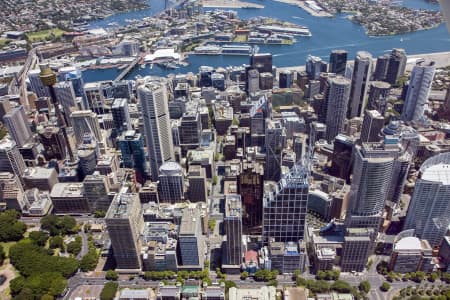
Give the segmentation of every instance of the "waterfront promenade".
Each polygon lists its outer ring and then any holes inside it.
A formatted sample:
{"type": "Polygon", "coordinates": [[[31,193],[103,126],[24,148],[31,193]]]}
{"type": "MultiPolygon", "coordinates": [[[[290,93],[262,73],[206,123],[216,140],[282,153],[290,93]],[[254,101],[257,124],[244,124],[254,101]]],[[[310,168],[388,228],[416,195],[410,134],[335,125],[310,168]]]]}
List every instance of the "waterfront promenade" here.
{"type": "Polygon", "coordinates": [[[261,9],[265,7],[262,5],[257,4],[249,2],[246,2],[238,0],[203,0],[202,3],[203,7],[208,8],[252,8],[261,9]]]}

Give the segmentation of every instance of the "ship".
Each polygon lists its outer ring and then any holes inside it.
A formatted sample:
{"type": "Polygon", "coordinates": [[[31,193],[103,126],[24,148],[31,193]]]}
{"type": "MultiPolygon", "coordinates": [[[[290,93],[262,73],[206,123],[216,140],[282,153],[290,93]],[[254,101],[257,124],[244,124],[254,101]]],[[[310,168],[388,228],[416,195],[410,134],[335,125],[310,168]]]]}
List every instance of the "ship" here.
{"type": "Polygon", "coordinates": [[[212,45],[214,44],[209,45],[199,46],[194,49],[194,51],[196,54],[213,55],[217,55],[221,53],[222,49],[223,48],[218,45],[212,45]]]}
{"type": "Polygon", "coordinates": [[[286,27],[271,25],[261,25],[256,27],[257,30],[261,32],[275,33],[279,34],[279,33],[283,34],[287,34],[297,36],[311,36],[311,33],[307,26],[295,27],[286,27]]]}
{"type": "Polygon", "coordinates": [[[251,55],[256,53],[259,51],[259,47],[255,46],[245,45],[225,45],[223,46],[222,47],[222,55],[251,55]]]}

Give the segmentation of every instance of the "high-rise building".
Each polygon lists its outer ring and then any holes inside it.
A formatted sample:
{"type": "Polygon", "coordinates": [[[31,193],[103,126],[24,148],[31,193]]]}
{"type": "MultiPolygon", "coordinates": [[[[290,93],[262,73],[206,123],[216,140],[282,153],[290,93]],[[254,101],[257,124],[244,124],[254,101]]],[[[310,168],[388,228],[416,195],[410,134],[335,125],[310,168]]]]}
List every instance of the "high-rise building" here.
{"type": "Polygon", "coordinates": [[[432,62],[427,65],[421,65],[419,64],[413,67],[406,95],[401,117],[403,121],[418,121],[422,119],[424,115],[425,107],[428,101],[428,98],[432,85],[433,78],[435,73],[435,69],[434,62],[432,62]]]}
{"type": "Polygon", "coordinates": [[[270,241],[283,242],[296,242],[303,240],[305,231],[309,187],[307,170],[304,166],[294,165],[290,172],[284,175],[282,179],[277,183],[266,183],[263,204],[263,242],[266,246],[270,241]]]}
{"type": "Polygon", "coordinates": [[[84,195],[86,198],[89,205],[91,211],[94,212],[98,210],[101,211],[107,212],[111,201],[109,193],[110,191],[110,187],[108,179],[106,175],[101,175],[97,172],[91,175],[87,175],[84,179],[83,183],[84,195]]]}
{"type": "Polygon", "coordinates": [[[203,269],[205,254],[204,256],[205,245],[204,236],[202,235],[201,218],[199,209],[197,207],[189,206],[183,210],[178,238],[180,264],[179,268],[195,269],[199,270],[203,269]]]}
{"type": "Polygon", "coordinates": [[[340,134],[335,137],[332,158],[332,162],[331,166],[329,170],[330,175],[344,179],[347,182],[349,182],[352,169],[351,166],[353,149],[354,145],[354,141],[351,137],[341,134],[340,134]]]}
{"type": "Polygon", "coordinates": [[[159,198],[161,202],[176,203],[183,201],[184,197],[184,182],[183,171],[181,167],[178,163],[174,162],[165,162],[160,168],[159,185],[158,183],[159,191],[159,198]]]}
{"type": "Polygon", "coordinates": [[[22,156],[20,153],[16,143],[8,138],[3,138],[0,142],[0,172],[8,172],[13,173],[21,179],[26,169],[26,166],[22,156]]]}
{"type": "Polygon", "coordinates": [[[95,170],[98,158],[100,154],[99,151],[99,144],[93,138],[91,134],[86,133],[83,138],[83,142],[77,146],[77,156],[79,160],[79,177],[83,180],[85,176],[93,174],[95,170]]]}
{"type": "Polygon", "coordinates": [[[263,207],[264,176],[264,170],[263,165],[257,162],[244,160],[241,165],[241,171],[237,179],[237,183],[238,193],[241,197],[243,205],[242,214],[242,219],[246,233],[249,233],[260,227],[262,223],[263,207]]]}
{"type": "Polygon", "coordinates": [[[347,105],[349,101],[351,81],[341,76],[336,77],[328,79],[329,87],[326,93],[328,98],[326,100],[327,104],[326,123],[327,127],[326,134],[326,139],[330,142],[342,131],[346,117],[347,105]]]}
{"type": "Polygon", "coordinates": [[[271,90],[273,87],[273,77],[272,73],[266,72],[262,73],[260,73],[259,82],[259,86],[261,90],[271,90]]]}
{"type": "Polygon", "coordinates": [[[260,74],[259,73],[257,69],[249,69],[247,73],[247,92],[250,94],[252,94],[258,91],[259,89],[260,74]]]}
{"type": "Polygon", "coordinates": [[[67,182],[61,182],[55,184],[52,189],[50,195],[53,206],[53,214],[85,214],[91,212],[87,201],[83,193],[83,183],[67,182]]]}
{"type": "Polygon", "coordinates": [[[83,138],[86,133],[93,135],[98,142],[100,142],[103,140],[98,119],[97,114],[89,110],[84,110],[82,111],[76,111],[72,112],[71,117],[70,115],[72,125],[74,132],[77,144],[83,144],[83,138]]]}
{"type": "Polygon", "coordinates": [[[50,97],[50,95],[49,88],[45,86],[42,82],[40,78],[40,71],[39,69],[30,70],[28,74],[28,78],[30,82],[31,90],[36,94],[38,98],[43,97],[50,97]]]}
{"type": "MultiPolygon", "coordinates": [[[[72,84],[75,94],[76,97],[82,97],[84,102],[86,97],[84,89],[84,81],[83,79],[81,70],[76,68],[77,67],[70,66],[72,67],[66,67],[59,69],[59,73],[58,76],[60,81],[70,81],[72,84]]],[[[86,110],[87,106],[87,105],[83,106],[86,110]]]]}
{"type": "Polygon", "coordinates": [[[259,73],[267,72],[272,73],[272,54],[270,53],[257,53],[250,56],[250,66],[257,69],[259,73]]]}
{"type": "Polygon", "coordinates": [[[361,143],[379,142],[381,138],[380,135],[381,131],[384,126],[384,117],[376,110],[366,110],[363,121],[360,139],[361,143]]]}
{"type": "Polygon", "coordinates": [[[3,116],[8,113],[11,109],[11,105],[10,101],[8,97],[0,97],[0,121],[3,120],[3,116]]]}
{"type": "Polygon", "coordinates": [[[346,227],[368,228],[372,228],[377,232],[379,228],[392,177],[394,161],[399,152],[399,148],[397,144],[392,145],[384,143],[363,143],[362,146],[356,146],[354,163],[349,202],[347,210],[346,227]]]}
{"type": "Polygon", "coordinates": [[[41,191],[51,191],[53,187],[58,181],[58,175],[57,171],[53,168],[34,167],[26,168],[23,178],[24,185],[26,189],[38,188],[41,191]]]}
{"type": "Polygon", "coordinates": [[[207,188],[206,175],[205,171],[201,166],[197,165],[189,166],[188,178],[189,186],[188,190],[189,198],[189,202],[205,202],[206,204],[207,198],[207,188]]]}
{"type": "Polygon", "coordinates": [[[343,50],[333,50],[330,54],[330,59],[329,72],[341,75],[344,75],[345,73],[346,66],[347,62],[347,51],[343,50]]]}
{"type": "Polygon", "coordinates": [[[140,254],[140,241],[139,236],[143,229],[144,221],[141,212],[141,207],[138,194],[119,193],[113,200],[105,217],[106,226],[109,234],[116,264],[116,269],[126,271],[140,271],[141,267],[140,254]]]}
{"type": "Polygon", "coordinates": [[[432,247],[439,246],[447,231],[450,224],[450,152],[446,152],[432,157],[426,160],[422,165],[420,169],[420,177],[416,182],[413,195],[410,202],[405,223],[404,229],[415,229],[415,234],[421,239],[427,240],[432,247]]]}
{"type": "Polygon", "coordinates": [[[31,130],[28,124],[28,119],[23,106],[19,106],[11,109],[8,113],[4,115],[3,120],[4,123],[7,128],[9,133],[13,139],[16,143],[18,147],[21,147],[29,141],[31,140],[32,134],[31,130]]]}
{"type": "Polygon", "coordinates": [[[55,126],[48,126],[46,127],[38,126],[37,130],[40,142],[44,148],[44,157],[48,160],[54,159],[61,160],[65,160],[67,153],[65,140],[62,132],[60,128],[55,126]]]}
{"type": "Polygon", "coordinates": [[[388,54],[384,54],[384,55],[377,57],[377,59],[375,69],[373,76],[373,80],[376,81],[384,81],[386,78],[387,71],[389,62],[390,55],[388,54]]]}
{"type": "Polygon", "coordinates": [[[283,71],[282,70],[279,74],[279,88],[290,88],[292,87],[293,79],[293,75],[291,71],[287,70],[283,71]]]}
{"type": "Polygon", "coordinates": [[[241,199],[240,195],[234,194],[227,194],[225,201],[225,212],[224,221],[225,231],[227,238],[225,245],[225,259],[224,264],[231,265],[241,265],[242,261],[243,252],[242,237],[242,210],[241,199]]]}
{"type": "Polygon", "coordinates": [[[286,135],[285,130],[280,121],[269,120],[267,124],[265,136],[265,147],[266,159],[265,172],[264,172],[266,180],[270,180],[277,181],[280,179],[281,171],[282,149],[283,150],[285,145],[286,135]]]}
{"type": "Polygon", "coordinates": [[[70,122],[70,116],[72,108],[77,108],[77,102],[75,93],[72,82],[70,81],[60,81],[62,82],[58,82],[53,86],[55,93],[57,99],[62,106],[63,108],[64,114],[69,126],[71,125],[70,122]]]}
{"type": "Polygon", "coordinates": [[[149,151],[150,166],[152,180],[157,181],[159,174],[159,169],[163,163],[174,159],[173,142],[168,110],[168,97],[166,83],[163,79],[158,79],[147,77],[137,84],[139,84],[137,91],[138,97],[142,107],[144,127],[146,141],[146,145],[149,151]]]}
{"type": "Polygon", "coordinates": [[[327,70],[327,63],[323,62],[321,58],[316,56],[308,55],[306,62],[306,73],[308,74],[308,78],[311,80],[318,80],[321,72],[326,72],[327,70]]]}
{"type": "Polygon", "coordinates": [[[129,112],[127,99],[123,98],[116,98],[113,103],[112,108],[111,106],[111,111],[114,123],[114,127],[117,135],[119,135],[124,131],[131,130],[131,120],[129,112]]]}
{"type": "Polygon", "coordinates": [[[136,178],[139,183],[144,183],[147,177],[148,170],[147,165],[142,135],[133,130],[129,130],[122,133],[118,140],[118,148],[120,149],[122,157],[123,167],[128,168],[133,168],[136,172],[136,178]]]}
{"type": "Polygon", "coordinates": [[[18,211],[22,211],[30,207],[29,203],[24,195],[24,191],[21,183],[19,179],[15,174],[7,172],[0,172],[0,201],[6,203],[6,209],[14,209],[18,211]]]}
{"type": "Polygon", "coordinates": [[[86,109],[89,109],[98,114],[104,114],[106,106],[106,99],[112,97],[112,87],[108,85],[101,82],[91,82],[84,85],[85,96],[86,94],[87,105],[86,109]]]}
{"type": "Polygon", "coordinates": [[[372,56],[369,52],[362,51],[357,52],[354,64],[353,71],[351,86],[350,99],[348,104],[347,117],[350,119],[356,117],[362,116],[366,106],[367,98],[368,85],[371,78],[372,72],[372,56]]]}
{"type": "Polygon", "coordinates": [[[188,147],[195,147],[199,145],[201,136],[202,127],[200,115],[198,109],[198,104],[194,102],[188,102],[186,106],[186,110],[183,114],[181,118],[179,129],[180,145],[188,147]]]}
{"type": "Polygon", "coordinates": [[[376,110],[384,116],[386,109],[391,86],[389,83],[380,81],[371,81],[368,96],[368,100],[367,109],[372,110],[376,110]]]}
{"type": "Polygon", "coordinates": [[[405,71],[407,60],[407,58],[406,53],[404,49],[397,48],[393,48],[391,53],[390,56],[385,81],[391,84],[396,84],[396,83],[399,78],[399,77],[403,76],[405,71]]]}
{"type": "Polygon", "coordinates": [[[368,257],[371,253],[373,249],[373,237],[375,233],[373,228],[346,228],[343,247],[342,251],[341,266],[341,270],[345,272],[362,272],[367,264],[368,257]]]}

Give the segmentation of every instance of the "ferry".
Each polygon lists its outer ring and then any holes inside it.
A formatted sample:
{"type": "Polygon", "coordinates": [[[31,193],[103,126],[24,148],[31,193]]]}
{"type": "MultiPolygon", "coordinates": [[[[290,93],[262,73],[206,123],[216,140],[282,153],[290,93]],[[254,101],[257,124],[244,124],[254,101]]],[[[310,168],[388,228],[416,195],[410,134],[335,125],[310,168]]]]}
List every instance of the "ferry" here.
{"type": "Polygon", "coordinates": [[[197,54],[213,55],[217,55],[221,53],[222,49],[223,48],[218,45],[214,45],[210,44],[212,45],[199,46],[194,49],[194,52],[197,54]]]}
{"type": "Polygon", "coordinates": [[[225,45],[223,46],[222,47],[222,55],[251,55],[257,53],[260,49],[256,46],[253,47],[249,45],[225,45]]]}

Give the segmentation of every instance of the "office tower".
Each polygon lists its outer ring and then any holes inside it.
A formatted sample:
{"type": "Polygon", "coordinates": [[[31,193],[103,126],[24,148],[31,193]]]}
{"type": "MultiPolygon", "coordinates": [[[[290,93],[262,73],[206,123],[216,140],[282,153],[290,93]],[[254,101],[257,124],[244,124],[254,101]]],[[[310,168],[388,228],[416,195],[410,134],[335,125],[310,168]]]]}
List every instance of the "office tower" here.
{"type": "Polygon", "coordinates": [[[272,73],[266,72],[264,73],[260,73],[259,82],[259,86],[261,90],[271,90],[273,87],[273,77],[272,73]]]}
{"type": "Polygon", "coordinates": [[[306,62],[306,73],[308,74],[308,78],[311,80],[318,80],[321,72],[326,72],[327,70],[326,68],[327,66],[325,62],[323,62],[321,58],[316,56],[308,55],[306,62]]]}
{"type": "Polygon", "coordinates": [[[201,166],[197,165],[189,166],[188,178],[189,186],[188,190],[189,196],[189,202],[205,202],[206,204],[208,194],[207,193],[207,188],[206,175],[205,171],[201,166]]]}
{"type": "Polygon", "coordinates": [[[306,89],[307,84],[308,86],[309,77],[308,79],[308,74],[304,71],[299,71],[301,72],[297,72],[297,77],[296,82],[299,88],[303,90],[304,92],[306,89]]]}
{"type": "Polygon", "coordinates": [[[377,233],[381,223],[381,219],[392,178],[394,160],[398,154],[399,150],[398,145],[392,145],[380,143],[363,143],[362,146],[356,146],[349,202],[347,210],[347,217],[345,221],[347,228],[356,227],[373,228],[377,233]]]}
{"type": "Polygon", "coordinates": [[[71,67],[66,67],[59,69],[58,74],[58,79],[61,81],[70,81],[72,84],[76,97],[81,97],[84,99],[86,96],[84,90],[84,81],[83,79],[81,70],[73,66],[69,66],[71,67]]]}
{"type": "Polygon", "coordinates": [[[290,172],[284,175],[282,179],[277,183],[266,183],[263,202],[263,242],[266,246],[270,241],[281,242],[296,242],[303,240],[305,231],[308,196],[309,190],[308,175],[306,167],[299,165],[294,165],[290,172]]]}
{"type": "Polygon", "coordinates": [[[367,109],[372,110],[377,110],[383,117],[387,107],[389,92],[390,94],[391,85],[388,83],[380,81],[370,81],[370,86],[368,94],[368,100],[367,109]]]}
{"type": "Polygon", "coordinates": [[[21,212],[25,209],[29,209],[30,205],[26,198],[24,196],[24,191],[21,183],[19,179],[15,174],[7,172],[0,172],[0,202],[6,203],[6,209],[14,209],[21,212]]]}
{"type": "Polygon", "coordinates": [[[113,200],[105,217],[106,226],[111,242],[114,257],[116,264],[116,269],[126,271],[140,271],[141,267],[140,254],[140,242],[139,237],[142,231],[144,222],[141,212],[141,207],[138,196],[137,194],[123,193],[119,193],[113,200]]]}
{"type": "Polygon", "coordinates": [[[419,64],[413,67],[406,95],[401,117],[403,121],[418,121],[422,119],[424,115],[424,111],[428,101],[428,97],[431,89],[435,70],[434,62],[432,62],[427,65],[421,65],[419,64]]]}
{"type": "Polygon", "coordinates": [[[124,131],[131,130],[132,128],[131,124],[131,120],[129,112],[127,99],[123,98],[116,98],[113,103],[111,110],[112,115],[114,124],[114,128],[117,134],[118,135],[119,135],[124,131]]]}
{"type": "Polygon", "coordinates": [[[19,148],[25,145],[29,141],[30,141],[32,137],[32,133],[30,128],[28,124],[28,119],[23,106],[19,106],[10,110],[7,114],[4,115],[3,120],[4,123],[7,128],[9,133],[19,148]]]}
{"type": "Polygon", "coordinates": [[[263,165],[257,162],[243,160],[240,173],[237,179],[237,192],[241,197],[243,205],[242,210],[242,220],[246,233],[250,233],[255,231],[260,231],[259,228],[262,224],[263,206],[264,175],[264,170],[263,165]]]}
{"type": "Polygon", "coordinates": [[[423,163],[420,169],[420,177],[416,182],[413,195],[410,202],[405,223],[404,229],[415,229],[416,236],[429,242],[432,248],[440,245],[447,231],[450,224],[450,152],[439,154],[428,159],[423,163]]]}
{"type": "Polygon", "coordinates": [[[99,172],[95,172],[91,175],[87,175],[84,179],[83,183],[84,195],[87,201],[92,212],[98,211],[102,211],[107,212],[111,202],[109,192],[110,194],[110,187],[109,182],[107,176],[103,175],[102,176],[99,172]]]}
{"type": "Polygon", "coordinates": [[[92,110],[94,112],[98,114],[104,114],[106,106],[106,99],[112,97],[112,88],[108,85],[106,85],[100,82],[92,82],[84,84],[84,89],[86,97],[86,102],[87,104],[86,109],[92,110]]]}
{"type": "Polygon", "coordinates": [[[51,191],[53,187],[58,181],[58,174],[56,169],[52,168],[34,167],[26,168],[23,178],[24,185],[26,189],[38,188],[41,191],[51,191]]]}
{"type": "Polygon", "coordinates": [[[341,265],[341,270],[345,272],[362,272],[366,266],[368,257],[371,253],[373,248],[373,237],[375,233],[373,228],[346,228],[342,252],[341,265]]]}
{"type": "Polygon", "coordinates": [[[225,246],[225,259],[224,264],[229,265],[236,265],[240,267],[242,260],[243,253],[242,236],[242,210],[241,199],[240,195],[236,194],[227,194],[225,201],[225,211],[224,222],[226,237],[227,235],[225,246]]]}
{"type": "Polygon", "coordinates": [[[250,56],[250,66],[257,69],[259,73],[263,73],[266,72],[272,73],[272,66],[273,68],[272,61],[272,54],[268,53],[257,53],[250,56]]]}
{"type": "Polygon", "coordinates": [[[48,127],[38,126],[37,131],[40,142],[44,148],[44,156],[48,161],[52,159],[62,160],[65,159],[67,154],[65,140],[63,135],[59,127],[53,126],[46,126],[48,127]]]}
{"type": "Polygon", "coordinates": [[[279,88],[291,88],[292,86],[293,79],[293,75],[291,71],[287,70],[285,71],[281,71],[279,74],[279,88]]]}
{"type": "Polygon", "coordinates": [[[24,161],[15,142],[7,138],[3,138],[0,142],[0,172],[8,172],[13,173],[20,178],[23,176],[26,166],[24,161]]]}
{"type": "Polygon", "coordinates": [[[307,141],[307,135],[304,133],[294,133],[293,138],[293,150],[296,156],[297,160],[297,161],[301,160],[306,153],[307,141]]]}
{"type": "Polygon", "coordinates": [[[211,87],[212,85],[212,81],[211,77],[214,69],[212,67],[206,66],[200,66],[199,69],[199,87],[211,87]]]}
{"type": "Polygon", "coordinates": [[[220,73],[213,73],[211,76],[212,87],[213,87],[221,91],[224,91],[225,89],[225,75],[220,73]]]}
{"type": "Polygon", "coordinates": [[[393,203],[398,204],[403,193],[409,170],[411,164],[413,160],[414,153],[413,146],[414,141],[410,139],[407,141],[406,139],[402,139],[402,148],[398,156],[394,162],[392,179],[390,185],[387,199],[393,203]]]}
{"type": "Polygon", "coordinates": [[[83,136],[87,133],[92,134],[99,143],[103,140],[97,116],[97,114],[89,110],[84,110],[82,111],[78,111],[72,112],[71,117],[70,115],[72,125],[74,132],[77,144],[81,144],[83,141],[83,136]]]}
{"type": "Polygon", "coordinates": [[[200,115],[198,111],[198,104],[195,102],[188,102],[186,106],[186,112],[182,115],[179,128],[180,145],[185,146],[189,148],[194,148],[200,144],[201,135],[202,127],[200,115]]]}
{"type": "Polygon", "coordinates": [[[121,98],[130,99],[133,97],[132,82],[131,80],[123,80],[119,81],[113,81],[112,86],[112,94],[114,99],[121,98]]]}
{"type": "Polygon", "coordinates": [[[183,210],[178,237],[180,263],[179,268],[194,269],[203,269],[205,256],[204,254],[205,248],[205,243],[201,227],[201,218],[199,209],[194,206],[189,206],[183,210]]]}
{"type": "Polygon", "coordinates": [[[280,121],[268,120],[266,129],[265,138],[265,150],[266,156],[265,175],[265,179],[268,180],[278,181],[280,179],[281,171],[281,167],[282,151],[284,148],[286,137],[285,130],[280,121]]]}
{"type": "Polygon", "coordinates": [[[327,131],[327,127],[325,124],[318,122],[312,122],[310,126],[310,133],[309,137],[310,141],[310,144],[313,145],[318,141],[322,139],[325,139],[327,131]]]}
{"type": "Polygon", "coordinates": [[[384,117],[376,110],[366,110],[363,121],[361,134],[360,139],[361,143],[379,142],[381,138],[381,131],[384,126],[384,117]]]}
{"type": "Polygon", "coordinates": [[[377,57],[375,69],[373,76],[373,80],[376,81],[384,81],[386,78],[390,56],[389,54],[384,54],[384,55],[377,57]]]}
{"type": "Polygon", "coordinates": [[[10,98],[4,97],[0,97],[0,121],[4,120],[3,119],[3,116],[8,113],[11,109],[11,105],[9,99],[10,98]]]}
{"type": "Polygon", "coordinates": [[[100,155],[98,142],[93,137],[91,134],[86,133],[83,138],[83,142],[77,146],[77,156],[79,160],[79,177],[83,180],[85,176],[90,175],[94,172],[96,167],[97,161],[100,155]]]}
{"type": "Polygon", "coordinates": [[[435,265],[433,261],[433,249],[426,240],[421,240],[416,237],[407,234],[407,232],[402,232],[396,237],[389,263],[389,270],[400,273],[416,272],[417,271],[432,272],[435,265]]]}
{"type": "Polygon", "coordinates": [[[53,188],[51,191],[50,196],[53,206],[53,214],[83,214],[90,213],[89,205],[83,193],[83,183],[65,182],[59,182],[53,186],[53,188]]]}
{"type": "Polygon", "coordinates": [[[343,129],[344,123],[346,116],[347,106],[349,101],[351,81],[341,76],[338,76],[333,78],[329,78],[329,87],[327,91],[327,97],[326,101],[327,103],[326,124],[327,128],[326,133],[326,137],[327,141],[331,142],[343,129]]]}
{"type": "Polygon", "coordinates": [[[146,145],[149,151],[151,174],[153,181],[158,180],[159,169],[163,163],[174,159],[174,155],[172,135],[168,111],[168,94],[166,82],[162,79],[146,77],[139,84],[137,91],[138,97],[142,107],[146,145]]]}
{"type": "Polygon", "coordinates": [[[350,181],[350,177],[352,169],[352,156],[354,144],[354,140],[350,137],[342,134],[338,134],[335,138],[334,143],[332,158],[332,163],[329,172],[330,175],[343,179],[348,183],[350,181]]]}
{"type": "Polygon", "coordinates": [[[128,168],[133,168],[136,172],[136,180],[141,183],[144,183],[147,177],[147,166],[144,147],[143,139],[141,134],[133,130],[129,130],[122,133],[122,134],[118,139],[118,148],[120,149],[122,157],[123,167],[128,168]]]}
{"type": "Polygon", "coordinates": [[[348,52],[344,50],[332,50],[331,54],[330,55],[330,61],[329,72],[341,75],[344,75],[345,73],[346,66],[347,62],[347,58],[348,52]]]}
{"type": "MultiPolygon", "coordinates": [[[[67,121],[70,122],[70,116],[71,110],[77,108],[77,102],[75,92],[71,81],[65,81],[61,82],[57,82],[54,86],[55,93],[56,97],[61,104],[63,108],[64,114],[67,121]]],[[[67,125],[71,125],[70,123],[67,125]]]]}
{"type": "Polygon", "coordinates": [[[356,55],[353,70],[351,86],[350,99],[348,105],[347,118],[350,119],[355,117],[362,116],[363,112],[364,112],[367,100],[368,83],[369,83],[372,73],[372,56],[370,53],[363,51],[359,51],[356,55]]]}
{"type": "Polygon", "coordinates": [[[399,78],[399,77],[403,76],[405,71],[407,59],[407,57],[404,49],[397,48],[393,48],[391,53],[390,56],[385,81],[393,85],[396,84],[396,83],[399,78]]]}
{"type": "Polygon", "coordinates": [[[50,93],[48,87],[45,86],[42,82],[40,78],[40,71],[39,69],[30,70],[28,74],[28,78],[30,82],[31,90],[36,94],[38,98],[43,97],[50,97],[50,93]]]}
{"type": "Polygon", "coordinates": [[[183,201],[184,197],[184,182],[183,171],[181,167],[178,163],[174,162],[166,162],[160,167],[159,178],[159,185],[158,183],[159,191],[159,198],[161,202],[176,203],[183,201]]]}
{"type": "Polygon", "coordinates": [[[247,92],[250,94],[252,94],[258,91],[259,89],[259,73],[257,69],[249,69],[247,73],[247,92]]]}

